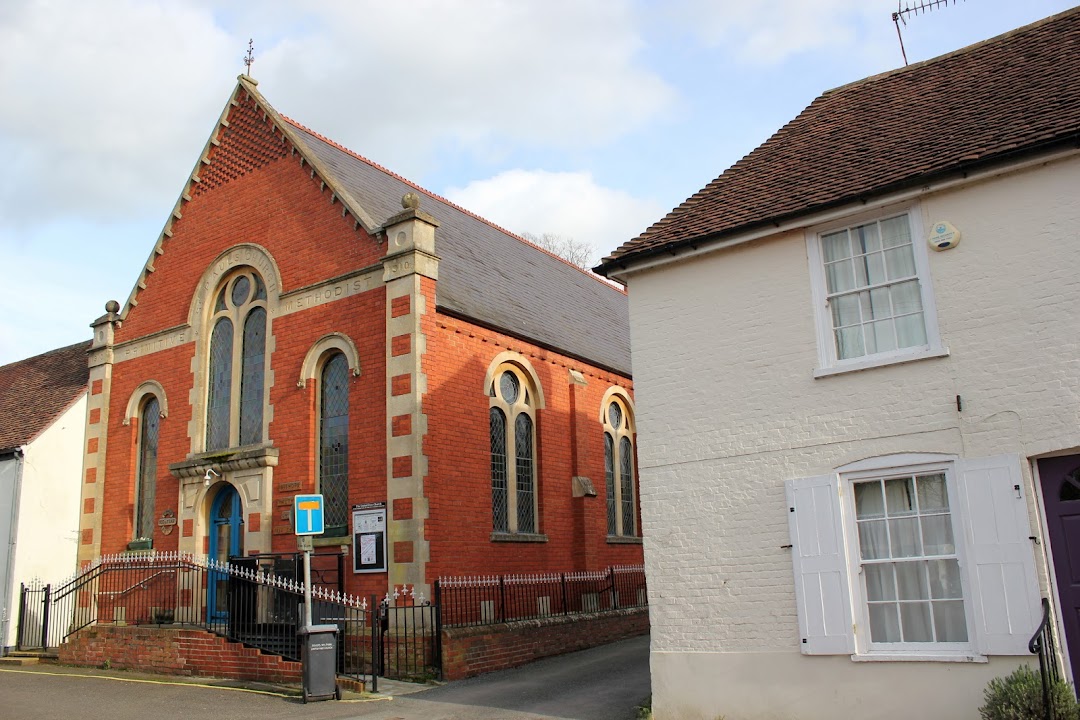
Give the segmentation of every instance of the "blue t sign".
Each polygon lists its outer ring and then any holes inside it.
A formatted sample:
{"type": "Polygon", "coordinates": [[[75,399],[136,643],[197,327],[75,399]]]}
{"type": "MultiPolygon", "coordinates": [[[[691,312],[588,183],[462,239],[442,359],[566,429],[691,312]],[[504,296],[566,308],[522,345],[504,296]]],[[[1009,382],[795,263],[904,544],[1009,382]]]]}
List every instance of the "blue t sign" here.
{"type": "Polygon", "coordinates": [[[318,535],[323,533],[325,529],[324,520],[324,503],[322,494],[314,494],[310,495],[296,495],[294,501],[295,535],[318,535]]]}

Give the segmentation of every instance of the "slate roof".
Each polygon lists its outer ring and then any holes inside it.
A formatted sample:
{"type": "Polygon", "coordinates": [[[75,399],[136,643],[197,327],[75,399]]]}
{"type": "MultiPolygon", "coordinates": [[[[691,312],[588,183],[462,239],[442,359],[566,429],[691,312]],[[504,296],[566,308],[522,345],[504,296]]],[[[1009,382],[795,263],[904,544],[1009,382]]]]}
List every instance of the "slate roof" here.
{"type": "Polygon", "coordinates": [[[637,237],[618,248],[596,268],[603,275],[632,262],[702,242],[756,229],[784,220],[901,190],[1040,152],[1080,144],[1080,6],[953,53],[827,91],[768,140],[637,237]]]}
{"type": "Polygon", "coordinates": [[[367,212],[380,222],[402,212],[401,197],[410,190],[423,193],[420,208],[441,223],[436,232],[436,253],[440,258],[436,305],[441,310],[629,376],[630,370],[628,302],[625,293],[594,276],[356,154],[292,120],[284,119],[300,132],[301,140],[367,212]]]}
{"type": "Polygon", "coordinates": [[[71,406],[87,388],[89,371],[87,353],[91,342],[82,342],[0,367],[0,452],[27,445],[39,436],[57,417],[71,406]]]}

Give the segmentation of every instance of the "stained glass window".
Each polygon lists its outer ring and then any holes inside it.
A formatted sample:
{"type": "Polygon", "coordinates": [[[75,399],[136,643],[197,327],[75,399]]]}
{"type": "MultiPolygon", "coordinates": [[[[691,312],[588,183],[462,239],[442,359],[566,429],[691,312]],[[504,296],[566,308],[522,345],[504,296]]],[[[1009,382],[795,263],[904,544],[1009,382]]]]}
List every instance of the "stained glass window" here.
{"type": "Polygon", "coordinates": [[[494,407],[489,410],[490,428],[493,529],[497,532],[507,532],[509,529],[506,444],[506,417],[501,409],[494,407]]]}
{"type": "Polygon", "coordinates": [[[348,459],[349,396],[348,391],[349,366],[343,353],[336,353],[324,364],[320,385],[320,469],[319,488],[324,497],[326,536],[342,536],[347,534],[349,514],[348,459]]]}
{"type": "Polygon", "coordinates": [[[620,499],[621,505],[622,535],[632,537],[635,533],[635,518],[633,498],[633,484],[632,461],[633,453],[630,438],[624,435],[620,440],[620,466],[621,492],[620,499]]]}
{"type": "Polygon", "coordinates": [[[536,531],[535,522],[533,464],[533,440],[532,419],[528,414],[520,413],[515,420],[516,485],[517,525],[518,532],[532,533],[536,531]]]}
{"type": "Polygon", "coordinates": [[[266,310],[257,306],[248,313],[244,326],[240,416],[240,444],[244,445],[262,442],[262,434],[264,394],[264,369],[266,310]]]}
{"type": "Polygon", "coordinates": [[[213,327],[210,340],[208,367],[206,420],[206,451],[262,443],[265,399],[267,313],[265,284],[253,270],[244,267],[227,278],[216,295],[214,310],[210,320],[213,327]]]}
{"type": "Polygon", "coordinates": [[[209,389],[207,423],[207,450],[219,450],[229,447],[233,348],[233,325],[230,319],[226,317],[217,321],[211,336],[209,370],[209,389]]]}
{"type": "Polygon", "coordinates": [[[532,391],[520,368],[507,364],[500,367],[489,387],[491,439],[493,523],[496,532],[521,533],[538,533],[535,464],[535,430],[532,401],[532,391]]]}
{"type": "Polygon", "coordinates": [[[156,489],[156,478],[160,414],[160,405],[157,397],[150,397],[144,404],[141,412],[138,459],[139,464],[135,508],[135,536],[141,538],[152,538],[154,526],[154,509],[156,489]]]}
{"type": "Polygon", "coordinates": [[[634,487],[634,453],[632,419],[629,407],[624,398],[615,396],[609,403],[603,416],[604,426],[606,499],[607,503],[607,524],[609,536],[636,537],[636,509],[634,487]]]}
{"type": "Polygon", "coordinates": [[[618,508],[616,500],[614,462],[614,441],[610,433],[604,432],[605,458],[605,470],[608,535],[614,535],[618,534],[618,508]]]}

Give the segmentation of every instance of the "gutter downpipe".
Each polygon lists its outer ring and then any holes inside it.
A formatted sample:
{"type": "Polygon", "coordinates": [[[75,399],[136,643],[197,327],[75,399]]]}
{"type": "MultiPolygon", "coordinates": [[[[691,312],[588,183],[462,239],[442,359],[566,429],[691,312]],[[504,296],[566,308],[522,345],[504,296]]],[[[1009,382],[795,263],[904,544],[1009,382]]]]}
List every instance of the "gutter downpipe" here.
{"type": "Polygon", "coordinates": [[[4,539],[6,543],[6,577],[0,577],[0,636],[0,657],[6,656],[11,646],[6,643],[8,636],[13,608],[8,605],[11,599],[14,585],[14,565],[17,540],[19,508],[24,461],[24,449],[20,447],[15,447],[11,454],[16,463],[15,475],[12,490],[9,537],[4,539]]]}

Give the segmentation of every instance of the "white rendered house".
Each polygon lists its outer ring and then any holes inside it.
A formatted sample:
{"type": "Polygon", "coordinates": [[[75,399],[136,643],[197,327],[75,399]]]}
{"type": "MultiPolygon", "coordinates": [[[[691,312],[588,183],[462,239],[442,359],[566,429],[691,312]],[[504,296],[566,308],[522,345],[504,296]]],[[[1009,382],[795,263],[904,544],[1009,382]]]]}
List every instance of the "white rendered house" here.
{"type": "Polygon", "coordinates": [[[0,653],[7,653],[16,643],[21,584],[37,579],[55,583],[76,570],[81,472],[85,433],[89,343],[81,343],[0,367],[0,653]]]}
{"type": "Polygon", "coordinates": [[[753,152],[603,263],[597,271],[628,283],[638,419],[641,504],[651,612],[653,707],[655,718],[976,718],[986,682],[1034,660],[1026,645],[1042,619],[1041,598],[1049,598],[1066,676],[1075,681],[1080,660],[1080,450],[1080,8],[959,51],[829,91],[753,152]]]}

